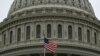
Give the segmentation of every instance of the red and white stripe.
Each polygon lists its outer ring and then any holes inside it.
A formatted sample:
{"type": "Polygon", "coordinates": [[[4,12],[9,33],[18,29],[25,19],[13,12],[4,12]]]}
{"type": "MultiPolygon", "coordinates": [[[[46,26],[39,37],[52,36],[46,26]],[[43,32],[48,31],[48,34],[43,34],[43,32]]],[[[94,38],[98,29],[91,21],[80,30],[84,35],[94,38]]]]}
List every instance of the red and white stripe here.
{"type": "Polygon", "coordinates": [[[53,42],[55,41],[49,40],[49,42],[48,43],[44,43],[44,48],[54,53],[56,52],[57,48],[57,43],[53,42]]]}

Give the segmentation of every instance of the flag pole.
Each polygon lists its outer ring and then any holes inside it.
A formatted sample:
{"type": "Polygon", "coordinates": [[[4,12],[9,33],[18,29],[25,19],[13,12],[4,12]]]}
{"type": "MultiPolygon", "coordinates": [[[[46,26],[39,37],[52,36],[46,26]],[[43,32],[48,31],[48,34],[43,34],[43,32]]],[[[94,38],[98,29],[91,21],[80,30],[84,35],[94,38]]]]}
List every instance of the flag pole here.
{"type": "Polygon", "coordinates": [[[45,56],[45,47],[44,49],[44,56],[45,56]]]}
{"type": "MultiPolygon", "coordinates": [[[[46,51],[44,47],[44,49],[44,56],[47,56],[45,55],[46,51]]],[[[44,39],[45,37],[45,33],[43,33],[44,39]]],[[[44,44],[45,44],[45,43],[44,42],[44,44]]]]}

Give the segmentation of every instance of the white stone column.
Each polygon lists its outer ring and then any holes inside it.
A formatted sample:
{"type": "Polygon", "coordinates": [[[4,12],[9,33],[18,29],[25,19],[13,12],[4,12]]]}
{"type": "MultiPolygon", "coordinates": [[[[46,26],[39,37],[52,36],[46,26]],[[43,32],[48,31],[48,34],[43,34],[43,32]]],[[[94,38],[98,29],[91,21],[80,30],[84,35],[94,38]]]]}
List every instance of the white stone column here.
{"type": "Polygon", "coordinates": [[[85,25],[83,28],[84,29],[83,34],[84,35],[83,40],[85,42],[87,42],[87,29],[85,25]]]}
{"type": "Polygon", "coordinates": [[[35,29],[36,27],[34,23],[34,21],[31,25],[31,31],[30,36],[31,34],[31,40],[34,40],[36,31],[35,29]]]}
{"type": "Polygon", "coordinates": [[[97,34],[97,45],[99,45],[100,47],[100,31],[98,31],[97,34]]]}
{"type": "MultiPolygon", "coordinates": [[[[46,38],[48,33],[47,32],[47,25],[50,24],[52,26],[50,22],[45,22],[45,32],[44,30],[45,34],[46,38]]],[[[52,31],[52,28],[51,29],[52,31]]]]}
{"type": "Polygon", "coordinates": [[[13,38],[12,42],[15,43],[17,38],[17,31],[15,30],[17,30],[15,26],[13,29],[13,38]]]}
{"type": "Polygon", "coordinates": [[[90,27],[90,44],[92,44],[92,29],[90,27]]]}
{"type": "Polygon", "coordinates": [[[82,25],[82,42],[84,42],[84,36],[85,38],[84,33],[84,25],[82,25]]]}
{"type": "Polygon", "coordinates": [[[68,39],[68,25],[69,27],[68,23],[64,23],[66,24],[66,39],[68,39]]]}
{"type": "Polygon", "coordinates": [[[65,36],[64,25],[64,23],[60,24],[62,25],[62,38],[66,37],[65,36]]]}
{"type": "Polygon", "coordinates": [[[66,26],[68,26],[66,22],[64,22],[64,28],[63,26],[64,30],[63,28],[64,33],[63,31],[64,39],[66,39],[68,38],[68,27],[66,26]]]}
{"type": "Polygon", "coordinates": [[[3,43],[2,38],[2,34],[0,32],[0,46],[2,46],[2,41],[3,43]]]}
{"type": "Polygon", "coordinates": [[[2,44],[4,47],[4,33],[2,33],[2,44]]]}
{"type": "Polygon", "coordinates": [[[74,24],[73,29],[73,40],[78,40],[78,25],[76,24],[74,24]]]}
{"type": "Polygon", "coordinates": [[[10,40],[9,42],[10,39],[9,34],[9,30],[6,30],[6,43],[7,45],[10,44],[10,40]]]}
{"type": "Polygon", "coordinates": [[[43,21],[41,24],[41,37],[44,38],[45,37],[44,34],[46,35],[45,24],[43,21]]]}
{"type": "Polygon", "coordinates": [[[21,41],[25,41],[26,40],[25,35],[25,30],[26,32],[25,27],[25,25],[23,25],[25,24],[21,25],[21,41]]]}
{"type": "Polygon", "coordinates": [[[57,22],[54,21],[52,25],[52,38],[57,38],[58,37],[57,34],[57,22]]]}
{"type": "Polygon", "coordinates": [[[93,41],[95,41],[94,34],[94,29],[92,29],[91,32],[91,43],[94,44],[96,43],[93,41]]]}

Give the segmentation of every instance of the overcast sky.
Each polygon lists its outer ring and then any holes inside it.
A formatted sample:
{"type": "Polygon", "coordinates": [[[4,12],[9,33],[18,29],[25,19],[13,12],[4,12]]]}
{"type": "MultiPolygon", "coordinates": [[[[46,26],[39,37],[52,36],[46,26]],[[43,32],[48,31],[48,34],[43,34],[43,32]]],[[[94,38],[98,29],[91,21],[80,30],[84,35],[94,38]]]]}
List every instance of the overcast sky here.
{"type": "MultiPolygon", "coordinates": [[[[13,1],[14,0],[0,0],[0,22],[5,18],[6,18],[11,5],[13,1]]],[[[100,0],[90,0],[91,3],[94,9],[94,11],[98,19],[100,20],[100,15],[99,17],[100,13],[100,0]]]]}

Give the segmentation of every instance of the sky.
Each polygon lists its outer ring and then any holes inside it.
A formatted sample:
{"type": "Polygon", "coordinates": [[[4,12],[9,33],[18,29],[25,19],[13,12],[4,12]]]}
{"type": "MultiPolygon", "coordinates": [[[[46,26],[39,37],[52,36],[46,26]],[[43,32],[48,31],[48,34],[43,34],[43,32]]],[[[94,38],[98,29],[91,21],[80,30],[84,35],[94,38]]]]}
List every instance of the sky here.
{"type": "MultiPolygon", "coordinates": [[[[7,17],[8,12],[13,1],[14,0],[0,0],[0,22],[4,20],[3,19],[7,17]]],[[[90,0],[91,3],[93,7],[96,17],[100,20],[100,15],[99,17],[100,13],[100,0],[90,0]]]]}

